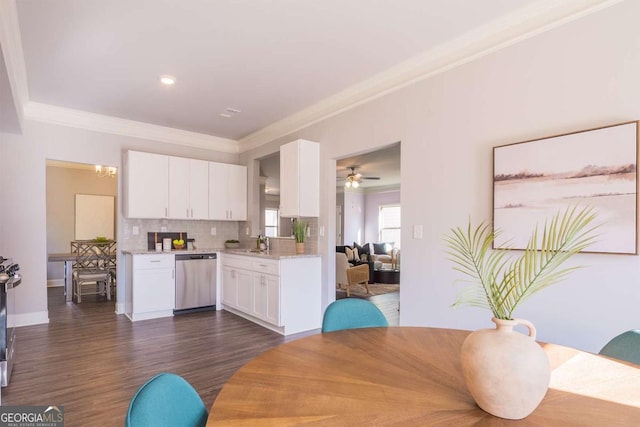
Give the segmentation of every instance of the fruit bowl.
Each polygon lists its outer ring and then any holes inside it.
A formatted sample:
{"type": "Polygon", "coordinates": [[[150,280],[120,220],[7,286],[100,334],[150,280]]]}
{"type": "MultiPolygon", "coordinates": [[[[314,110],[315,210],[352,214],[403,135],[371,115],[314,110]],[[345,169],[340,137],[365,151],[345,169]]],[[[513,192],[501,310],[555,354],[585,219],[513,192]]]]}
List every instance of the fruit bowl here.
{"type": "Polygon", "coordinates": [[[183,244],[175,244],[174,242],[173,247],[174,245],[174,249],[179,250],[183,249],[186,246],[183,244]]]}

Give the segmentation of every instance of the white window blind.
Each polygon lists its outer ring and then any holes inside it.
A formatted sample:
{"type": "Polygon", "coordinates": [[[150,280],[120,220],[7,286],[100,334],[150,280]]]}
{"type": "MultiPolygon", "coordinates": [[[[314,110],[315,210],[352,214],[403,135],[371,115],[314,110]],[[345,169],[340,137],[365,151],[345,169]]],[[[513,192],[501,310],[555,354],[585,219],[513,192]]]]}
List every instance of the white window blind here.
{"type": "Polygon", "coordinates": [[[265,211],[265,235],[269,237],[278,237],[279,219],[279,213],[278,209],[271,209],[267,208],[265,211]]]}
{"type": "Polygon", "coordinates": [[[379,241],[382,242],[393,243],[394,248],[400,248],[401,230],[401,212],[400,205],[382,205],[379,209],[379,241]]]}

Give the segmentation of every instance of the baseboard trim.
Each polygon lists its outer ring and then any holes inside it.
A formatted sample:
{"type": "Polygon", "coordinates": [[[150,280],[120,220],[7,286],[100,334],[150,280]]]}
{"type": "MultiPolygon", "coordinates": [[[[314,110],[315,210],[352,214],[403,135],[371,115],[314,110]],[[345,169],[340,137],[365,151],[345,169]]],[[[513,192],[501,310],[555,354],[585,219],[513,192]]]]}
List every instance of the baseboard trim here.
{"type": "Polygon", "coordinates": [[[125,314],[125,304],[123,303],[116,303],[115,309],[115,313],[118,314],[125,314]]]}
{"type": "Polygon", "coordinates": [[[9,315],[9,322],[13,321],[14,325],[17,327],[34,325],[43,324],[48,324],[49,322],[48,311],[42,311],[40,312],[35,312],[19,314],[9,315]]]}
{"type": "Polygon", "coordinates": [[[61,287],[65,285],[64,279],[54,279],[50,280],[47,280],[47,287],[61,287]]]}

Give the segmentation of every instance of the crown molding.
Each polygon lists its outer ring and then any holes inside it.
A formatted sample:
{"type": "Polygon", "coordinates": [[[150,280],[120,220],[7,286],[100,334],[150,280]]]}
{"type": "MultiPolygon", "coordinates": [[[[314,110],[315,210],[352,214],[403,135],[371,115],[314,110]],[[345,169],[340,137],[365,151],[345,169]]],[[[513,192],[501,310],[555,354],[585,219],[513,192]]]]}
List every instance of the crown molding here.
{"type": "Polygon", "coordinates": [[[166,127],[130,120],[101,115],[82,111],[34,102],[28,102],[25,108],[25,118],[35,121],[125,136],[145,139],[228,153],[238,153],[238,146],[236,141],[204,134],[166,127]]]}
{"type": "Polygon", "coordinates": [[[492,22],[468,32],[461,36],[399,64],[377,75],[323,100],[286,118],[265,127],[239,140],[240,152],[245,152],[373,100],[412,84],[469,62],[569,22],[619,3],[624,0],[540,0],[492,22]]]}
{"type": "Polygon", "coordinates": [[[20,129],[22,128],[23,116],[23,109],[29,98],[26,76],[26,65],[24,61],[24,57],[19,27],[16,0],[0,0],[0,52],[3,56],[6,70],[13,97],[20,129]]]}

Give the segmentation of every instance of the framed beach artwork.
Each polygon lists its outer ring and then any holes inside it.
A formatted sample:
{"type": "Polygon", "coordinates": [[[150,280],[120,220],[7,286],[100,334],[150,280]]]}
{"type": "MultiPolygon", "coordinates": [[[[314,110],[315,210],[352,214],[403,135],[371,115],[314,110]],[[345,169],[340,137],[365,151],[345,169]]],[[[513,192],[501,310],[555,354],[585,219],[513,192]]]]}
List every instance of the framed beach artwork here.
{"type": "Polygon", "coordinates": [[[597,242],[590,246],[586,252],[625,254],[637,254],[637,191],[638,121],[604,127],[495,147],[493,151],[494,166],[494,228],[500,231],[494,242],[494,248],[525,249],[532,231],[537,224],[541,231],[546,219],[550,219],[554,214],[570,205],[591,206],[596,211],[596,221],[599,225],[597,242]]]}

